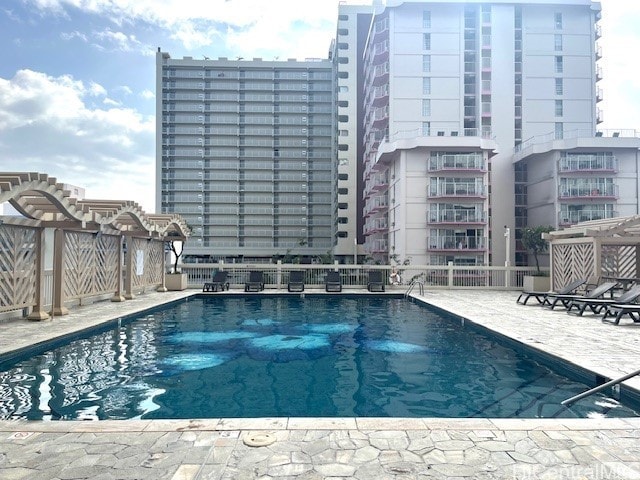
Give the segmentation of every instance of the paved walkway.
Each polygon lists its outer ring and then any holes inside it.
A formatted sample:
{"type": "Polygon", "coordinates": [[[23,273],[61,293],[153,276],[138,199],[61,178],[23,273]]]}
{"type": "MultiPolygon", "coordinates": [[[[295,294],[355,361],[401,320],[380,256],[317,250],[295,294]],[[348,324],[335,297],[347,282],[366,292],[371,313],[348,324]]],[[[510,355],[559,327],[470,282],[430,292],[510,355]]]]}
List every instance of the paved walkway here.
{"type": "MultiPolygon", "coordinates": [[[[399,480],[436,478],[515,479],[640,479],[640,418],[608,419],[353,419],[278,418],[274,419],[217,419],[172,421],[30,422],[0,421],[0,479],[86,479],[99,480],[122,479],[216,480],[271,479],[314,480],[318,479],[399,480]]],[[[422,299],[541,350],[559,356],[605,376],[615,376],[640,368],[640,325],[606,325],[595,318],[580,318],[535,307],[515,305],[515,292],[447,291],[427,291],[422,299]]],[[[182,297],[185,293],[152,293],[124,303],[74,309],[69,316],[40,324],[21,321],[0,323],[0,353],[124,315],[158,303],[182,297]]],[[[640,389],[637,379],[629,384],[640,389]]]]}

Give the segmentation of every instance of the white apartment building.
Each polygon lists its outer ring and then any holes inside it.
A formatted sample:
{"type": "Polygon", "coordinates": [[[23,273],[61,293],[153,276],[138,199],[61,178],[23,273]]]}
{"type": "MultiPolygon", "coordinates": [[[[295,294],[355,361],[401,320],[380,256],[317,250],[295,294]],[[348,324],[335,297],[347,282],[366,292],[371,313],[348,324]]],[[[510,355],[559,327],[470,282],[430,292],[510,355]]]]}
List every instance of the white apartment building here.
{"type": "MultiPolygon", "coordinates": [[[[585,189],[575,174],[557,170],[565,157],[560,152],[576,146],[568,139],[581,138],[597,147],[574,151],[594,155],[603,148],[618,160],[618,169],[592,179],[589,172],[587,183],[603,184],[602,192],[618,191],[624,175],[635,168],[635,163],[624,168],[621,162],[639,148],[637,139],[595,137],[602,115],[597,104],[603,97],[597,82],[603,77],[599,66],[600,4],[589,0],[484,1],[478,0],[456,0],[425,2],[388,0],[385,5],[374,6],[374,14],[361,55],[364,61],[363,137],[365,252],[383,263],[389,259],[414,263],[501,264],[506,262],[505,227],[517,230],[528,225],[548,224],[559,226],[585,215],[561,215],[576,211],[576,198],[564,196],[565,187],[585,189]],[[548,142],[549,136],[565,143],[548,146],[557,168],[541,168],[541,157],[523,155],[522,146],[548,142]],[[541,209],[539,191],[546,189],[547,207],[541,209]],[[553,178],[545,185],[541,169],[553,178]]],[[[608,216],[637,209],[638,195],[637,191],[625,198],[606,197],[603,211],[608,216]]],[[[515,259],[523,264],[527,257],[521,252],[515,259]]],[[[340,14],[347,15],[350,7],[340,6],[340,14]]],[[[517,232],[509,251],[516,251],[517,232]]]]}
{"type": "Polygon", "coordinates": [[[157,74],[156,210],[181,214],[192,228],[192,235],[183,253],[187,259],[270,262],[274,256],[297,255],[311,259],[333,251],[336,237],[337,191],[335,105],[335,84],[331,60],[279,61],[175,58],[159,49],[156,56],[157,74]]]}

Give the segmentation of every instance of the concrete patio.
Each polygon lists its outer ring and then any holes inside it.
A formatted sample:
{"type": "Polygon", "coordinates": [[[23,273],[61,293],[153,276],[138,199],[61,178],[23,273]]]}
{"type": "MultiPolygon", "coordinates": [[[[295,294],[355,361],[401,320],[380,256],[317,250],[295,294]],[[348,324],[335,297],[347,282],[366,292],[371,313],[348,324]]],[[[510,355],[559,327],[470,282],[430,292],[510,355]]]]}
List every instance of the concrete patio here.
{"type": "MultiPolygon", "coordinates": [[[[0,421],[0,478],[5,479],[168,479],[172,480],[233,479],[392,479],[451,478],[516,479],[573,478],[640,479],[640,418],[606,419],[521,419],[276,418],[270,419],[202,419],[166,421],[42,422],[0,421]]],[[[627,322],[616,327],[591,316],[579,317],[538,307],[516,305],[517,293],[468,290],[430,290],[419,299],[540,350],[606,377],[616,377],[640,368],[640,325],[627,322]]],[[[91,326],[196,292],[147,293],[124,303],[105,303],[73,309],[70,315],[40,324],[21,320],[0,323],[0,354],[91,326]]],[[[640,391],[640,380],[632,379],[627,384],[640,391]]]]}

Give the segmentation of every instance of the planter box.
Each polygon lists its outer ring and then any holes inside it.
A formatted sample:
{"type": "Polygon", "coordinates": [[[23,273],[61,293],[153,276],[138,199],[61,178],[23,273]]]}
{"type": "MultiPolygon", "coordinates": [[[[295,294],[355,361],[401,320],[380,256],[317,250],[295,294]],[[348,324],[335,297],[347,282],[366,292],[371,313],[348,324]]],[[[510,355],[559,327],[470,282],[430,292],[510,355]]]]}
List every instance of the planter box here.
{"type": "Polygon", "coordinates": [[[174,273],[170,274],[165,274],[165,285],[168,291],[181,291],[187,288],[188,281],[188,277],[186,273],[179,273],[177,274],[174,273]]]}
{"type": "Polygon", "coordinates": [[[550,289],[550,276],[523,276],[523,291],[531,291],[548,292],[550,289]]]}

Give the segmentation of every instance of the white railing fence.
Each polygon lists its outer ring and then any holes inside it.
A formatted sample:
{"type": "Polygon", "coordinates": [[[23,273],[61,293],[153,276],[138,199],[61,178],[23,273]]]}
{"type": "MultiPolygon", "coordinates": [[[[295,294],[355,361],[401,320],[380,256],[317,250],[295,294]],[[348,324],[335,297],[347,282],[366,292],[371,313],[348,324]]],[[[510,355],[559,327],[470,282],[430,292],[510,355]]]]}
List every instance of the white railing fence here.
{"type": "MultiPolygon", "coordinates": [[[[216,263],[212,264],[182,264],[182,272],[188,274],[188,288],[202,288],[205,281],[209,281],[216,271],[223,270],[227,272],[231,288],[243,288],[249,277],[249,271],[263,271],[265,288],[275,289],[286,288],[290,271],[301,270],[305,272],[305,285],[309,288],[324,288],[325,277],[328,271],[335,270],[340,272],[342,283],[345,288],[366,288],[370,271],[382,270],[385,284],[389,284],[389,277],[393,267],[386,265],[292,264],[236,264],[216,263]]],[[[535,272],[535,267],[456,266],[450,264],[445,266],[423,265],[396,266],[402,279],[401,285],[394,288],[404,291],[413,280],[421,280],[427,288],[474,288],[506,290],[522,288],[524,276],[535,272]]]]}

